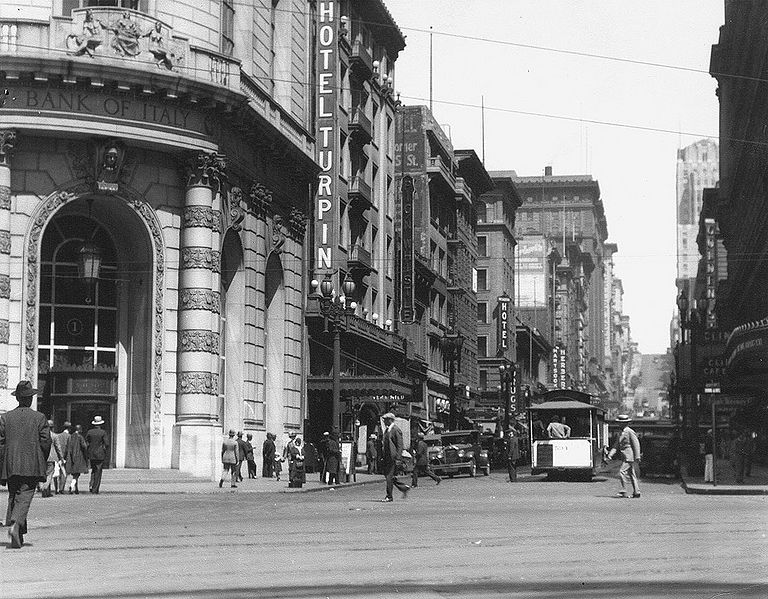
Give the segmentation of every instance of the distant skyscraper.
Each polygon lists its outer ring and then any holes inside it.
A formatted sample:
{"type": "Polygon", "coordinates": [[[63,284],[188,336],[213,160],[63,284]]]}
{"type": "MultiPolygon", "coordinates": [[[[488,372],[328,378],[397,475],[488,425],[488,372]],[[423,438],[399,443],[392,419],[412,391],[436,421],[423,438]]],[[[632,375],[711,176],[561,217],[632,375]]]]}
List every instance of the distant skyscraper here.
{"type": "Polygon", "coordinates": [[[717,142],[710,139],[702,139],[678,151],[677,167],[677,284],[679,289],[686,287],[693,289],[692,281],[696,279],[699,258],[696,240],[699,229],[699,216],[702,206],[702,195],[705,188],[715,187],[719,179],[719,151],[717,142]]]}

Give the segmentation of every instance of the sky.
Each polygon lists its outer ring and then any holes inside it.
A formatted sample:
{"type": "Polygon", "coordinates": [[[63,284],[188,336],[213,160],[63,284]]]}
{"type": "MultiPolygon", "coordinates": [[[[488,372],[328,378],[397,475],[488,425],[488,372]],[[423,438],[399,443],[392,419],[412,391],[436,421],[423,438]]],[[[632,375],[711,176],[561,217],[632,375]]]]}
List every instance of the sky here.
{"type": "Polygon", "coordinates": [[[457,148],[483,151],[481,103],[485,106],[484,164],[488,170],[515,170],[520,177],[541,175],[545,166],[552,165],[554,175],[590,174],[598,180],[608,223],[609,241],[619,244],[615,270],[624,287],[624,312],[630,316],[632,337],[642,353],[664,353],[669,345],[669,324],[675,308],[676,244],[676,150],[705,137],[718,138],[718,110],[715,81],[708,73],[711,48],[723,23],[723,0],[644,0],[638,3],[606,0],[384,0],[405,36],[407,47],[396,60],[395,86],[404,104],[429,104],[429,27],[433,33],[433,112],[457,148]],[[626,60],[620,61],[573,54],[574,52],[626,60]],[[562,50],[558,52],[524,47],[520,45],[562,50]]]}

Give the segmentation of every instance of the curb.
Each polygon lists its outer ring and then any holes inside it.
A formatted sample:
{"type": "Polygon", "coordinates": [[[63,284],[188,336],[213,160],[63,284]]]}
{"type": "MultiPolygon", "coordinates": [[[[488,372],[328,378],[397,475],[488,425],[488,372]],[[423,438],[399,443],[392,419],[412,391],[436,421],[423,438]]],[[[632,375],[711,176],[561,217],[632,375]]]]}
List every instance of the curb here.
{"type": "Polygon", "coordinates": [[[381,479],[346,483],[341,483],[337,485],[312,487],[299,489],[291,489],[286,487],[273,489],[251,490],[232,490],[213,488],[203,488],[192,490],[111,490],[102,488],[100,495],[210,495],[239,494],[253,495],[260,494],[271,494],[280,493],[284,494],[309,493],[341,489],[367,485],[384,483],[385,479],[382,477],[381,479]]]}
{"type": "Polygon", "coordinates": [[[681,485],[687,494],[702,495],[768,495],[768,487],[764,486],[759,486],[736,487],[732,485],[716,486],[707,486],[695,484],[690,486],[683,478],[681,485]]]}

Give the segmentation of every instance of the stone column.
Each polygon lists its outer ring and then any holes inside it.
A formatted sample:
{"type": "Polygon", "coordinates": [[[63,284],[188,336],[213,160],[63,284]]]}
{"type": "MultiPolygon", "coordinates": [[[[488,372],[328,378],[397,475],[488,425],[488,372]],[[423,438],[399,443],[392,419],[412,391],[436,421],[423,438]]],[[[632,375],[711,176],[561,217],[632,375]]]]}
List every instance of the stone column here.
{"type": "MultiPolygon", "coordinates": [[[[16,138],[16,132],[12,130],[0,130],[0,389],[8,389],[8,359],[10,296],[10,268],[11,234],[10,230],[11,218],[11,188],[10,155],[13,149],[16,138]]],[[[31,381],[35,385],[36,381],[31,381]]]]}
{"type": "Polygon", "coordinates": [[[181,233],[179,288],[178,354],[176,414],[179,469],[200,476],[215,477],[220,466],[217,456],[221,439],[218,409],[219,376],[218,371],[220,298],[218,278],[220,256],[218,250],[218,241],[221,228],[221,213],[215,209],[220,186],[223,180],[225,163],[221,155],[200,152],[192,156],[187,165],[187,187],[181,233]]]}

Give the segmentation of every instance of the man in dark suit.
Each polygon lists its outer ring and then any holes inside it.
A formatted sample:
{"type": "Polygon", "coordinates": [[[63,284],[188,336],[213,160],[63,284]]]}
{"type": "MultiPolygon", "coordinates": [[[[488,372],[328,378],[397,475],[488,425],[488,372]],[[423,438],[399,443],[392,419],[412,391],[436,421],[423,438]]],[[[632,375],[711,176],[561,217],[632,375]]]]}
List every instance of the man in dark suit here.
{"type": "Polygon", "coordinates": [[[395,475],[397,464],[402,461],[402,453],[404,448],[402,431],[394,424],[395,417],[393,413],[387,412],[382,418],[385,425],[385,429],[383,435],[383,445],[382,450],[383,456],[383,467],[386,480],[386,496],[381,502],[393,502],[393,486],[396,486],[403,494],[404,499],[411,487],[397,480],[395,475]]]}
{"type": "Polygon", "coordinates": [[[276,449],[272,433],[268,432],[264,441],[262,451],[263,460],[262,475],[263,477],[272,478],[273,474],[274,458],[276,449]]]}
{"type": "Polygon", "coordinates": [[[236,471],[238,482],[243,482],[242,471],[242,466],[243,462],[247,460],[247,446],[245,441],[243,438],[243,434],[241,430],[237,434],[238,456],[238,460],[236,466],[236,471]]]}
{"type": "Polygon", "coordinates": [[[439,485],[441,481],[440,477],[436,475],[430,466],[429,459],[428,447],[425,441],[425,433],[419,432],[417,436],[417,440],[413,448],[415,455],[415,464],[412,475],[412,487],[418,487],[418,476],[429,476],[439,485]]]}
{"type": "Polygon", "coordinates": [[[509,429],[507,435],[507,444],[506,448],[507,452],[506,456],[508,469],[509,482],[517,482],[517,463],[520,459],[519,440],[514,429],[509,429]]]}
{"type": "Polygon", "coordinates": [[[12,395],[16,396],[19,406],[0,417],[0,485],[8,485],[8,506],[6,519],[12,548],[20,548],[24,541],[23,535],[27,533],[27,516],[38,482],[46,482],[46,461],[51,448],[51,439],[49,426],[45,415],[31,408],[32,399],[37,392],[29,381],[20,381],[12,395]]]}
{"type": "Polygon", "coordinates": [[[257,468],[256,463],[254,459],[254,449],[252,443],[253,436],[251,433],[247,433],[247,440],[245,441],[246,449],[246,456],[248,472],[248,477],[255,479],[257,475],[257,468]]]}
{"type": "Polygon", "coordinates": [[[89,460],[91,469],[91,475],[89,485],[89,491],[95,494],[99,493],[104,462],[107,458],[109,450],[109,440],[107,434],[102,428],[105,422],[102,417],[97,415],[91,423],[93,427],[86,432],[85,439],[87,446],[87,456],[89,460]]]}

